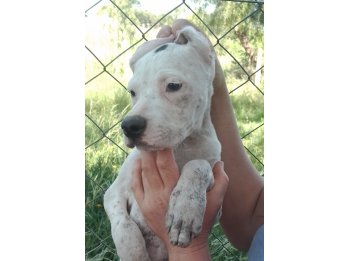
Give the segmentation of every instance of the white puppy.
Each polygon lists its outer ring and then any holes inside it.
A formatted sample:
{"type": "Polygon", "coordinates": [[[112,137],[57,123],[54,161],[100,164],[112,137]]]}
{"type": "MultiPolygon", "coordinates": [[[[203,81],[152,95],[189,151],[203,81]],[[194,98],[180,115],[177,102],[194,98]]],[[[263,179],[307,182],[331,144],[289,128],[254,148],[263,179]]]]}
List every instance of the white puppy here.
{"type": "Polygon", "coordinates": [[[135,147],[127,158],[120,170],[116,180],[105,193],[104,200],[104,206],[111,223],[112,236],[116,246],[118,254],[122,261],[165,260],[169,257],[162,241],[147,226],[131,191],[132,168],[135,160],[139,157],[139,150],[160,150],[166,148],[173,148],[176,161],[181,174],[178,182],[171,195],[166,220],[170,240],[172,244],[186,247],[201,230],[206,204],[206,191],[210,189],[214,182],[212,171],[213,164],[220,159],[221,147],[212,124],[210,114],[210,107],[213,90],[212,84],[215,73],[215,59],[208,40],[199,32],[189,25],[178,32],[176,39],[172,36],[147,42],[140,47],[130,61],[134,74],[128,85],[128,89],[132,96],[132,108],[122,122],[122,128],[125,135],[125,142],[128,147],[135,147]]]}

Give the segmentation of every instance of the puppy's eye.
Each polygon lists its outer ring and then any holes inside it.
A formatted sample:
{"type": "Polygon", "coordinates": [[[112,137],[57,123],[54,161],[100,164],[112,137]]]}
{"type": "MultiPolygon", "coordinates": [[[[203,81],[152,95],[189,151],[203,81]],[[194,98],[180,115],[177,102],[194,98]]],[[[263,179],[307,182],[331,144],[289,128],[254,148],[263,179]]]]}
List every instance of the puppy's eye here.
{"type": "Polygon", "coordinates": [[[167,88],[166,86],[166,91],[169,92],[173,92],[177,91],[182,87],[182,83],[168,83],[167,88]]]}
{"type": "Polygon", "coordinates": [[[136,94],[133,90],[130,90],[129,92],[133,98],[134,96],[135,98],[136,94]]]}

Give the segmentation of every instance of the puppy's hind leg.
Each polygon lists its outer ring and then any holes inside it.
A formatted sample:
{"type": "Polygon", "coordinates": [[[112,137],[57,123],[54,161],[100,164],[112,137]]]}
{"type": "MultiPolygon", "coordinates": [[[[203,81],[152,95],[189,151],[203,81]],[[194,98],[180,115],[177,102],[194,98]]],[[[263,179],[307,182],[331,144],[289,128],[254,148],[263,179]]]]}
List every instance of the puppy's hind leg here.
{"type": "Polygon", "coordinates": [[[111,225],[111,229],[112,237],[116,247],[118,255],[122,261],[151,261],[147,251],[144,238],[137,224],[131,218],[127,210],[127,199],[121,195],[115,192],[115,182],[106,192],[104,196],[104,207],[109,218],[111,225]]]}
{"type": "Polygon", "coordinates": [[[123,216],[111,223],[112,235],[114,242],[116,246],[117,252],[122,261],[149,261],[151,260],[149,256],[145,245],[145,241],[143,236],[139,228],[135,222],[128,216],[123,216]]]}

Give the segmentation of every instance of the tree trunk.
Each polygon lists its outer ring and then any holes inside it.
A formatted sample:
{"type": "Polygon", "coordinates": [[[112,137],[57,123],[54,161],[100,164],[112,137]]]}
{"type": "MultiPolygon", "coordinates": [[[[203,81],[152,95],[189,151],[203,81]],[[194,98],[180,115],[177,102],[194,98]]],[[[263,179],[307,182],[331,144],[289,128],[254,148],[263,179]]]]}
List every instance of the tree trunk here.
{"type": "Polygon", "coordinates": [[[246,53],[249,59],[249,68],[255,68],[257,63],[257,60],[255,55],[255,51],[254,49],[250,47],[249,40],[246,34],[241,32],[236,28],[235,32],[238,38],[246,53]]]}

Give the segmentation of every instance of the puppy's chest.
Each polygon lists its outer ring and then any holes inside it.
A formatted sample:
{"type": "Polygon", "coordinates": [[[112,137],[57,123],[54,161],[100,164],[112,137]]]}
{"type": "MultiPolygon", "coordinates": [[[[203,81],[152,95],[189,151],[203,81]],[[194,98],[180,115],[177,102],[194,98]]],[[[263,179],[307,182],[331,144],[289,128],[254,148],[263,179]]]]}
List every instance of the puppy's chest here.
{"type": "Polygon", "coordinates": [[[207,139],[201,139],[193,144],[188,143],[182,144],[175,149],[174,152],[176,162],[180,171],[184,165],[188,162],[192,160],[200,159],[203,160],[207,160],[211,164],[215,163],[215,161],[220,159],[220,145],[217,139],[211,138],[207,139]]]}
{"type": "Polygon", "coordinates": [[[176,150],[174,151],[175,159],[178,166],[179,170],[183,170],[182,169],[187,162],[198,159],[208,160],[207,155],[205,155],[205,152],[201,150],[203,149],[190,148],[186,148],[188,149],[184,149],[176,150]]]}

